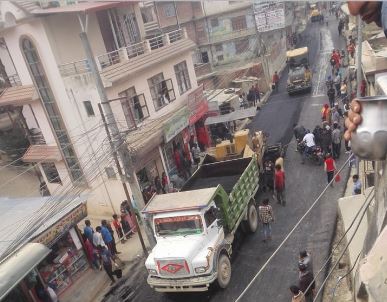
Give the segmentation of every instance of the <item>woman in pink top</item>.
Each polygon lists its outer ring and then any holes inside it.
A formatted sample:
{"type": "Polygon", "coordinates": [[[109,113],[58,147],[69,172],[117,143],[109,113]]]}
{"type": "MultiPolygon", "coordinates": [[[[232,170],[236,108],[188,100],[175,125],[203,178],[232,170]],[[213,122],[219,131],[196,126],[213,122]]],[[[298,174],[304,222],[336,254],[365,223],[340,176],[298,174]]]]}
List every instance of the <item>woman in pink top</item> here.
{"type": "Polygon", "coordinates": [[[333,186],[333,179],[334,173],[336,169],[335,161],[334,160],[331,156],[332,155],[328,153],[325,158],[324,165],[324,169],[327,174],[327,180],[329,185],[333,186]]]}

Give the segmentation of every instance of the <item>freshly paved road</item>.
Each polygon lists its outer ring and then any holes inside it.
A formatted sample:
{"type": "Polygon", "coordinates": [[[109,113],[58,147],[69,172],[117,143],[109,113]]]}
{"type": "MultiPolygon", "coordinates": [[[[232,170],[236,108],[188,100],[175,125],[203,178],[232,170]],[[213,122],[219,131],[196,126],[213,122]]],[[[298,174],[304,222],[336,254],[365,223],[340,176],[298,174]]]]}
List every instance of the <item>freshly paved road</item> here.
{"type": "MultiPolygon", "coordinates": [[[[273,240],[267,244],[263,244],[260,232],[246,237],[241,236],[237,242],[239,246],[233,256],[233,270],[231,283],[226,290],[212,290],[205,293],[170,296],[154,292],[146,285],[146,273],[142,263],[133,264],[129,278],[124,284],[112,291],[107,301],[182,301],[187,302],[194,301],[233,302],[246,287],[267,260],[325,187],[326,177],[322,167],[307,163],[301,166],[298,152],[294,152],[295,146],[292,136],[293,123],[299,123],[312,130],[320,121],[320,111],[322,104],[326,102],[325,91],[325,81],[328,64],[328,54],[334,46],[340,49],[344,48],[344,41],[340,40],[337,34],[337,23],[331,20],[329,26],[314,24],[309,26],[303,38],[310,50],[310,59],[313,72],[313,84],[314,88],[311,94],[289,97],[286,93],[285,88],[287,77],[285,71],[280,83],[279,91],[271,96],[268,102],[257,115],[249,126],[256,129],[261,129],[270,134],[269,143],[281,142],[289,145],[285,159],[285,165],[287,192],[287,204],[285,208],[273,203],[276,221],[273,227],[273,240]]],[[[316,272],[329,254],[331,239],[333,235],[336,219],[337,199],[342,196],[344,180],[333,188],[329,188],[327,192],[289,239],[282,248],[248,290],[241,301],[268,302],[286,302],[291,300],[288,289],[289,285],[298,283],[297,262],[298,252],[305,248],[312,252],[316,272]]],[[[345,161],[343,153],[338,167],[345,161]]],[[[258,196],[259,200],[264,196],[258,196]]]]}

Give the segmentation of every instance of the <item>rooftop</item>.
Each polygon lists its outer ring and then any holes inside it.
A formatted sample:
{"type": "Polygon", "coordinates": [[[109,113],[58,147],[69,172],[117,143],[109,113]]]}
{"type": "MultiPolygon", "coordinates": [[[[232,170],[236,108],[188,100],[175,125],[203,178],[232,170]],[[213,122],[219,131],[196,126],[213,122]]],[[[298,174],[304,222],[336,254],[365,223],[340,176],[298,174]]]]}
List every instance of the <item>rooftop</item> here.
{"type": "Polygon", "coordinates": [[[199,209],[207,206],[212,199],[217,190],[217,187],[213,188],[209,188],[192,191],[185,191],[174,193],[155,195],[149,202],[141,212],[148,213],[152,213],[171,212],[177,210],[181,211],[186,210],[199,209]]]}

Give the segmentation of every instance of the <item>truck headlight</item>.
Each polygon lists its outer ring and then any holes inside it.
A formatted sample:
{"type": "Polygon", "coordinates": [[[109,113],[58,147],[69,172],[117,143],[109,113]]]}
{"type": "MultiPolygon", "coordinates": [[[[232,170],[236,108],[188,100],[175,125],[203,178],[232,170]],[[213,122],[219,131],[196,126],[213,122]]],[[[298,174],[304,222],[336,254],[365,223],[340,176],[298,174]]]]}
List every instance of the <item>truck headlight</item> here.
{"type": "Polygon", "coordinates": [[[148,273],[151,275],[158,275],[158,274],[157,270],[153,269],[148,269],[148,273]]]}
{"type": "Polygon", "coordinates": [[[207,271],[207,267],[197,267],[196,269],[195,267],[195,272],[199,274],[201,273],[205,273],[207,271]]]}

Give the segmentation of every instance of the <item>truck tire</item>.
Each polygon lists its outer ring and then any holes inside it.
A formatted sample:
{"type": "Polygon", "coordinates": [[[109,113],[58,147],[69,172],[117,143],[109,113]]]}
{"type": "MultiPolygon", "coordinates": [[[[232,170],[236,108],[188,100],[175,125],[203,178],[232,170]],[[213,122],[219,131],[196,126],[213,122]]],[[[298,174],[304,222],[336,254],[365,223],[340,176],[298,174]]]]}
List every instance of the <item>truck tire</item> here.
{"type": "Polygon", "coordinates": [[[258,227],[258,215],[257,210],[254,204],[255,203],[250,203],[248,207],[247,215],[247,219],[246,223],[247,229],[249,233],[255,233],[258,227]]]}
{"type": "Polygon", "coordinates": [[[231,278],[231,263],[229,257],[225,254],[221,254],[219,257],[217,267],[218,276],[217,279],[217,284],[219,288],[224,289],[229,285],[231,278]]]}

